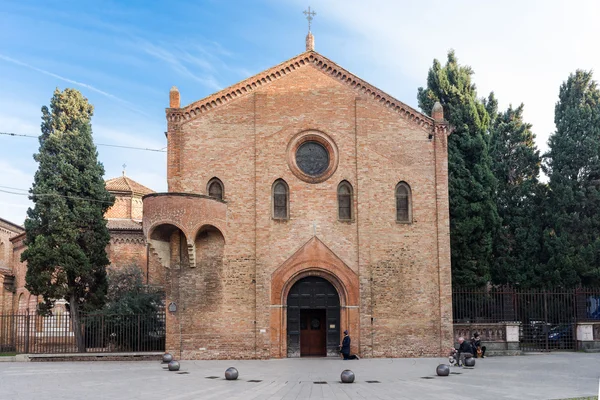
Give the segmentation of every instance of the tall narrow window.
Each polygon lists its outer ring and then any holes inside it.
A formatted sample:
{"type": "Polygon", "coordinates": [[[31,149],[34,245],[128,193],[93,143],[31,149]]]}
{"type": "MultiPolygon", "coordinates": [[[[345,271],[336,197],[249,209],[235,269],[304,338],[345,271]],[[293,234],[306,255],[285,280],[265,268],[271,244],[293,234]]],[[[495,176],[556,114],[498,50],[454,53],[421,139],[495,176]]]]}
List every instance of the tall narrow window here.
{"type": "Polygon", "coordinates": [[[284,180],[280,179],[274,182],[273,189],[273,218],[278,219],[289,219],[289,209],[288,204],[289,196],[288,187],[284,180]]]}
{"type": "Polygon", "coordinates": [[[208,196],[222,200],[224,191],[222,182],[217,178],[212,178],[208,183],[207,188],[208,196]]]}
{"type": "Polygon", "coordinates": [[[338,187],[338,218],[341,220],[352,220],[352,187],[348,181],[342,181],[338,187]]]}
{"type": "Polygon", "coordinates": [[[396,220],[399,222],[408,223],[412,222],[411,201],[411,193],[410,188],[408,184],[404,182],[400,182],[396,187],[396,220]]]}

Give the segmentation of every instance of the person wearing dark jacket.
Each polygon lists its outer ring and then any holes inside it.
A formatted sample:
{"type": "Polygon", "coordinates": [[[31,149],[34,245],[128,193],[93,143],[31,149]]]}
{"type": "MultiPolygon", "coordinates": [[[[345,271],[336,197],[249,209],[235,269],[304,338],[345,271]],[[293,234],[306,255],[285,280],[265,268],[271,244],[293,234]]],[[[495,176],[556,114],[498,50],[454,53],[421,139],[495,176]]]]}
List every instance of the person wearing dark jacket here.
{"type": "Polygon", "coordinates": [[[481,356],[481,358],[485,358],[485,356],[486,346],[482,346],[481,342],[480,335],[476,332],[471,340],[471,345],[473,348],[474,356],[478,357],[481,356]]]}
{"type": "Polygon", "coordinates": [[[351,340],[347,330],[345,330],[344,333],[344,337],[340,346],[340,352],[342,353],[344,361],[345,360],[351,360],[358,359],[360,358],[356,355],[351,355],[350,352],[350,346],[351,340]]]}
{"type": "Polygon", "coordinates": [[[456,358],[457,362],[457,366],[463,366],[465,358],[468,358],[473,357],[473,350],[471,344],[464,339],[463,337],[459,337],[458,341],[459,345],[457,352],[456,358]]]}

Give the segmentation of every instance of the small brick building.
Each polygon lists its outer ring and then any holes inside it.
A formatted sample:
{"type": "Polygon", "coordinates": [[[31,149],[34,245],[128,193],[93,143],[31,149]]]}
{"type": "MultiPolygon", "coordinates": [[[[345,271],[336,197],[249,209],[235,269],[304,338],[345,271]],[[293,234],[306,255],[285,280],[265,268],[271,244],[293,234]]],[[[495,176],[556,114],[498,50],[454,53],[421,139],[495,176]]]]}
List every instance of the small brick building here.
{"type": "MultiPolygon", "coordinates": [[[[152,264],[148,261],[146,240],[142,228],[142,219],[143,209],[142,196],[155,192],[133,180],[124,174],[119,177],[110,179],[105,182],[107,190],[115,196],[115,203],[105,214],[110,235],[110,242],[106,249],[112,268],[119,268],[134,264],[140,268],[145,278],[145,283],[160,286],[164,285],[164,272],[162,268],[157,268],[157,264],[152,264]]],[[[27,262],[21,262],[21,255],[26,248],[25,242],[26,236],[24,228],[0,218],[0,314],[35,313],[39,297],[30,294],[25,287],[26,282],[27,262]]],[[[60,300],[56,304],[64,308],[65,300],[60,300]]]]}
{"type": "Polygon", "coordinates": [[[167,297],[167,350],[184,359],[268,358],[335,355],[344,330],[350,330],[352,351],[366,357],[440,356],[453,344],[447,170],[447,136],[450,132],[438,104],[429,117],[400,102],[314,51],[314,38],[309,33],[306,52],[197,102],[181,107],[179,89],[172,88],[166,115],[168,126],[168,192],[144,195],[143,230],[149,244],[149,263],[163,270],[167,297]]]}
{"type": "Polygon", "coordinates": [[[117,268],[135,265],[141,269],[146,283],[157,285],[163,285],[162,269],[157,271],[149,262],[147,255],[147,247],[142,228],[143,202],[142,196],[154,193],[154,191],[127,177],[124,172],[122,176],[110,179],[105,182],[107,190],[115,196],[115,204],[106,212],[105,216],[110,234],[110,243],[107,249],[107,254],[113,268],[117,268]]]}

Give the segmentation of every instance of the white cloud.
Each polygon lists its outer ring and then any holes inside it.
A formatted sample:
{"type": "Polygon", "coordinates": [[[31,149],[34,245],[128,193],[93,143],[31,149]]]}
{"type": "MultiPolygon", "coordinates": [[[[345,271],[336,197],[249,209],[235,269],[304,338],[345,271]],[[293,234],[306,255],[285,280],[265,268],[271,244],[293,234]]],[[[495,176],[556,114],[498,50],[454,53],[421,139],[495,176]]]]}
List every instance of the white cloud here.
{"type": "MultiPolygon", "coordinates": [[[[502,109],[511,104],[525,103],[525,118],[532,123],[540,148],[545,149],[548,136],[554,129],[553,115],[560,85],[576,68],[600,70],[600,52],[594,51],[600,32],[597,17],[600,13],[600,1],[532,1],[510,0],[498,2],[464,0],[452,1],[431,0],[424,2],[389,0],[371,0],[368,5],[358,0],[329,0],[310,3],[319,12],[312,26],[318,43],[319,30],[337,31],[339,36],[352,34],[351,54],[360,56],[359,63],[367,68],[377,68],[378,85],[384,90],[398,90],[404,76],[425,87],[427,71],[435,57],[444,63],[448,49],[455,49],[460,62],[471,66],[475,72],[474,80],[482,97],[493,91],[497,94],[502,109]]],[[[417,87],[413,89],[414,97],[399,99],[414,105],[417,87]]],[[[299,7],[304,6],[300,0],[289,0],[299,7]]]]}
{"type": "Polygon", "coordinates": [[[85,88],[89,90],[100,94],[106,97],[119,102],[131,110],[141,114],[147,116],[147,114],[137,108],[134,104],[119,97],[109,93],[96,88],[94,86],[61,76],[57,74],[51,72],[31,65],[19,60],[0,54],[0,59],[35,71],[62,81],[85,88]]]}
{"type": "Polygon", "coordinates": [[[213,90],[220,90],[222,87],[218,82],[216,78],[212,73],[213,71],[212,64],[206,60],[193,55],[188,52],[179,50],[175,52],[159,46],[137,37],[135,47],[141,50],[149,55],[154,57],[169,64],[173,70],[185,77],[192,79],[213,90]],[[202,74],[193,73],[186,64],[200,68],[202,74]]]}

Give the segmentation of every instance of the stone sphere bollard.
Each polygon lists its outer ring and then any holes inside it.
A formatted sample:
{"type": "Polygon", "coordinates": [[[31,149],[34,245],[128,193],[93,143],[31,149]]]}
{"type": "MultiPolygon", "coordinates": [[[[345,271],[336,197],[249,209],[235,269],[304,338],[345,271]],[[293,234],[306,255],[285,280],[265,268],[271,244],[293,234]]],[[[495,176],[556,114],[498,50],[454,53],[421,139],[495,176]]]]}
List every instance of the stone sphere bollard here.
{"type": "Polygon", "coordinates": [[[443,364],[441,364],[437,366],[436,372],[438,376],[449,376],[450,370],[450,369],[449,365],[443,364]]]}
{"type": "Polygon", "coordinates": [[[178,371],[180,368],[180,363],[177,361],[173,360],[168,363],[168,370],[171,371],[178,371]]]}
{"type": "Polygon", "coordinates": [[[475,360],[476,359],[472,357],[470,358],[465,359],[464,364],[465,366],[470,367],[474,367],[476,362],[475,360]]]}
{"type": "Polygon", "coordinates": [[[225,376],[226,380],[235,380],[238,378],[239,374],[238,370],[232,366],[225,371],[225,376]]]}
{"type": "Polygon", "coordinates": [[[343,370],[341,374],[341,382],[344,383],[353,383],[355,379],[355,374],[350,370],[343,370]]]}
{"type": "Polygon", "coordinates": [[[172,361],[173,361],[173,356],[169,353],[164,353],[162,357],[162,362],[164,363],[168,363],[172,361]]]}

